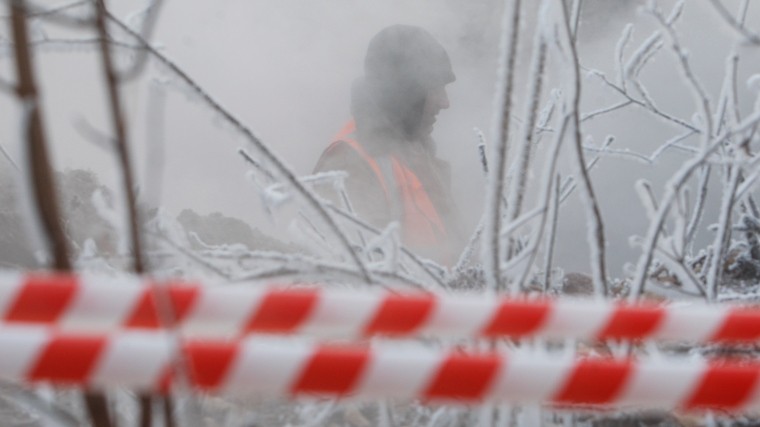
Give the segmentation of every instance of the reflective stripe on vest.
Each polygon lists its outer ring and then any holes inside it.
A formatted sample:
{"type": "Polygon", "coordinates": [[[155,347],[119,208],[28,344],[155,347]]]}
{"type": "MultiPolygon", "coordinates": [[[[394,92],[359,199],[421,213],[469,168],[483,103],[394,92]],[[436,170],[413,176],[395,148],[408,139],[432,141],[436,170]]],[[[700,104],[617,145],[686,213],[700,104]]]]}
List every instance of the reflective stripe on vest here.
{"type": "MultiPolygon", "coordinates": [[[[447,234],[443,223],[439,215],[417,175],[394,156],[390,156],[394,179],[400,191],[403,210],[403,219],[402,223],[405,239],[408,243],[425,246],[442,243],[447,234]]],[[[342,142],[344,142],[354,149],[365,161],[373,171],[384,192],[388,203],[392,205],[391,192],[380,167],[375,159],[367,153],[358,141],[354,137],[355,129],[355,123],[352,119],[336,136],[334,142],[327,148],[327,153],[342,142]]]]}

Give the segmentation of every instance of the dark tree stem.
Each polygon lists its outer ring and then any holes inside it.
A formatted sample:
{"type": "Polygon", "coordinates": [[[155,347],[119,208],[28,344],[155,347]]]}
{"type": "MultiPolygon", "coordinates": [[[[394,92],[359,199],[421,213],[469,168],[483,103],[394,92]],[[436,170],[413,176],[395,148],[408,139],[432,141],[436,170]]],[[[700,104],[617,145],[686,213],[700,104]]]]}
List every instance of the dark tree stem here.
{"type": "MultiPolygon", "coordinates": [[[[39,213],[40,221],[45,232],[53,259],[52,268],[59,271],[72,271],[67,241],[61,222],[61,217],[53,177],[53,170],[50,163],[34,72],[33,58],[29,45],[25,0],[11,0],[10,7],[17,78],[17,94],[25,109],[25,124],[24,134],[27,140],[29,169],[36,206],[39,213]]],[[[90,392],[84,395],[86,406],[93,424],[97,427],[112,427],[106,399],[102,393],[90,392]]]]}
{"type": "Polygon", "coordinates": [[[11,0],[10,6],[17,78],[17,95],[25,111],[25,128],[22,132],[26,139],[28,154],[28,165],[34,197],[41,224],[48,240],[48,246],[53,258],[52,268],[62,271],[70,271],[71,269],[67,240],[62,226],[56,191],[54,186],[53,171],[50,163],[34,72],[33,58],[29,45],[25,2],[21,0],[11,0]]]}

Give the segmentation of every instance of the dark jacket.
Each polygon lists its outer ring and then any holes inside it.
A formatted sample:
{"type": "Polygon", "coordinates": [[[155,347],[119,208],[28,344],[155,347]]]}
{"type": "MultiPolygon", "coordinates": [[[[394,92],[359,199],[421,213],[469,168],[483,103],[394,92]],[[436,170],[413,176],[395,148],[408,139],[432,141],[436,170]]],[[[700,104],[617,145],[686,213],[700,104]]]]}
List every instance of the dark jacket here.
{"type": "MultiPolygon", "coordinates": [[[[396,221],[402,225],[402,241],[413,250],[424,256],[446,264],[452,264],[463,244],[463,237],[457,208],[451,192],[450,165],[435,155],[435,142],[428,137],[423,140],[409,140],[405,133],[391,123],[368,95],[361,80],[354,85],[352,104],[356,129],[350,136],[358,142],[369,157],[378,165],[384,179],[385,189],[366,159],[349,144],[339,139],[323,152],[315,168],[315,172],[338,170],[346,171],[349,176],[346,182],[346,191],[352,207],[360,218],[381,229],[391,222],[396,221]],[[403,235],[411,232],[404,229],[404,202],[392,169],[392,159],[396,160],[417,177],[441,221],[445,230],[443,241],[435,245],[415,245],[412,236],[403,235]]],[[[328,197],[340,205],[341,201],[337,194],[328,197]]]]}

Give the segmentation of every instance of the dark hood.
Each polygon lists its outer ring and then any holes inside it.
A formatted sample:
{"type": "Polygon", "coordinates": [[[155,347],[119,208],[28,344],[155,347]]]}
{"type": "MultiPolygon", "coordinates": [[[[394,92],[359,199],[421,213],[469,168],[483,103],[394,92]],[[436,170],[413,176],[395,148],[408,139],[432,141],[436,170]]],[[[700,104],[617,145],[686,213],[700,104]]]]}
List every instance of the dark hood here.
{"type": "Polygon", "coordinates": [[[385,126],[398,130],[407,139],[416,134],[420,123],[428,91],[432,88],[448,84],[455,80],[448,54],[429,32],[419,27],[404,25],[394,25],[379,32],[369,43],[364,66],[365,76],[354,85],[352,109],[358,128],[369,125],[367,121],[380,113],[385,126]]]}

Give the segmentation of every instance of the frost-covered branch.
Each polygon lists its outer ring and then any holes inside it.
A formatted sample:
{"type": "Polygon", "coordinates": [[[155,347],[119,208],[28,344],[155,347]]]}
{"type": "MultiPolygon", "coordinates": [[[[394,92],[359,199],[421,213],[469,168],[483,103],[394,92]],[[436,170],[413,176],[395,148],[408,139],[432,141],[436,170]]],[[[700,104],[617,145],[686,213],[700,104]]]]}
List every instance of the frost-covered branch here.
{"type": "Polygon", "coordinates": [[[696,133],[701,133],[700,129],[693,126],[685,121],[663,111],[653,104],[642,101],[630,95],[626,90],[612,82],[601,72],[591,73],[596,76],[606,85],[620,94],[632,103],[666,120],[696,133]]]}
{"type": "MultiPolygon", "coordinates": [[[[507,205],[507,215],[506,220],[510,223],[515,220],[521,211],[528,178],[528,172],[534,139],[536,122],[541,99],[542,87],[546,62],[547,47],[543,37],[543,19],[540,15],[536,29],[533,44],[532,60],[529,74],[531,78],[529,86],[527,90],[524,120],[517,149],[515,171],[514,176],[511,183],[507,205]]],[[[510,257],[513,252],[513,242],[509,239],[506,257],[510,257]]],[[[547,6],[545,1],[542,7],[547,6]]]]}
{"type": "MultiPolygon", "coordinates": [[[[760,34],[757,33],[747,28],[744,24],[744,19],[738,20],[729,12],[720,0],[708,0],[727,24],[738,33],[742,35],[747,42],[757,45],[760,45],[760,34]]],[[[742,9],[745,13],[740,16],[745,16],[749,1],[747,0],[743,0],[742,9]]]]}
{"type": "Polygon", "coordinates": [[[567,6],[564,1],[560,1],[562,10],[560,26],[563,28],[571,63],[570,64],[572,79],[570,83],[569,100],[569,113],[572,121],[571,125],[577,164],[581,181],[581,186],[586,205],[589,234],[589,242],[591,253],[591,273],[595,290],[596,296],[607,296],[605,247],[604,228],[601,214],[584,158],[580,125],[580,102],[581,90],[580,67],[578,55],[572,32],[567,6]]]}
{"type": "Polygon", "coordinates": [[[187,85],[211,108],[222,117],[247,139],[250,144],[273,166],[276,172],[280,176],[293,187],[306,203],[327,225],[330,230],[334,233],[341,245],[355,264],[359,271],[364,282],[371,283],[372,279],[367,268],[357,252],[353,247],[347,237],[337,225],[326,209],[320,204],[315,195],[299,182],[296,176],[253,132],[213,98],[171,60],[154,48],[137,33],[111,14],[108,14],[109,19],[126,32],[137,41],[155,58],[166,66],[187,85]]]}
{"type": "MultiPolygon", "coordinates": [[[[140,31],[140,38],[149,42],[151,38],[158,20],[159,15],[164,2],[163,0],[151,0],[144,10],[140,11],[137,15],[142,15],[142,27],[140,31]]],[[[121,80],[126,81],[134,79],[140,75],[147,61],[148,55],[148,51],[143,49],[138,51],[137,56],[130,67],[120,72],[119,76],[121,80]]]]}
{"type": "Polygon", "coordinates": [[[732,212],[734,207],[736,191],[739,183],[740,171],[740,167],[736,166],[730,169],[727,185],[724,187],[718,223],[718,227],[712,247],[713,253],[712,261],[709,267],[707,278],[707,285],[708,301],[716,302],[718,289],[723,270],[724,257],[726,250],[727,243],[730,238],[732,212]]]}
{"type": "Polygon", "coordinates": [[[551,202],[549,214],[549,221],[550,227],[549,232],[546,237],[546,247],[544,257],[543,272],[544,270],[543,285],[543,292],[547,293],[550,287],[552,266],[556,236],[557,225],[559,216],[560,200],[560,189],[561,177],[557,173],[555,181],[554,179],[553,196],[551,202]]]}
{"type": "Polygon", "coordinates": [[[666,185],[664,194],[661,199],[657,215],[650,224],[642,245],[642,254],[637,265],[635,276],[632,282],[631,298],[637,299],[643,291],[648,270],[650,266],[657,241],[672,203],[681,187],[685,184],[692,175],[694,171],[703,165],[708,157],[733,135],[740,134],[760,122],[760,110],[755,112],[734,128],[723,132],[715,138],[703,149],[701,153],[682,165],[680,169],[676,172],[666,185]]]}
{"type": "MultiPolygon", "coordinates": [[[[419,268],[439,286],[446,291],[447,286],[440,276],[431,270],[428,266],[428,264],[417,255],[401,244],[399,250],[407,257],[419,268]]],[[[379,236],[381,231],[363,221],[355,215],[349,212],[346,212],[333,205],[326,202],[323,202],[327,207],[329,209],[344,219],[364,230],[379,236]]]]}
{"type": "Polygon", "coordinates": [[[501,223],[503,215],[503,208],[502,199],[504,192],[508,147],[509,132],[511,120],[512,101],[521,9],[521,0],[506,0],[505,11],[502,29],[501,52],[496,94],[497,98],[492,141],[494,145],[492,159],[493,167],[489,171],[489,183],[486,198],[484,236],[482,246],[485,271],[486,278],[489,288],[496,292],[505,289],[505,280],[501,274],[500,264],[502,256],[500,234],[501,223]]]}
{"type": "Polygon", "coordinates": [[[679,62],[681,70],[690,87],[696,102],[700,107],[704,124],[704,128],[701,133],[702,135],[703,146],[709,143],[710,139],[713,135],[713,120],[709,97],[693,71],[689,61],[687,52],[683,48],[679,38],[675,31],[673,24],[677,16],[679,16],[684,4],[684,0],[680,0],[674,7],[670,17],[665,18],[659,10],[654,7],[649,9],[650,12],[665,29],[670,39],[672,48],[679,62]]]}

